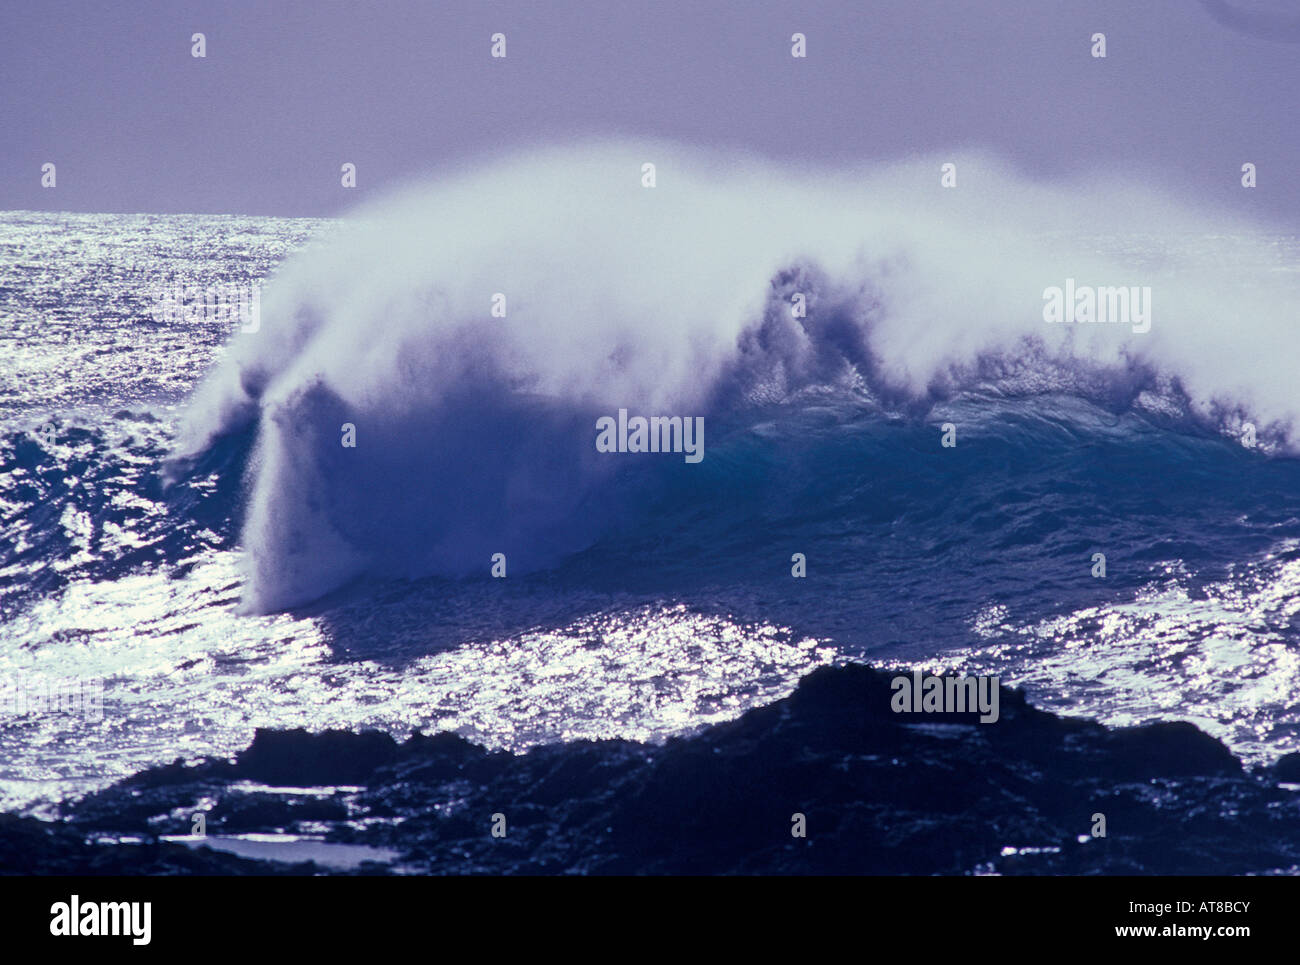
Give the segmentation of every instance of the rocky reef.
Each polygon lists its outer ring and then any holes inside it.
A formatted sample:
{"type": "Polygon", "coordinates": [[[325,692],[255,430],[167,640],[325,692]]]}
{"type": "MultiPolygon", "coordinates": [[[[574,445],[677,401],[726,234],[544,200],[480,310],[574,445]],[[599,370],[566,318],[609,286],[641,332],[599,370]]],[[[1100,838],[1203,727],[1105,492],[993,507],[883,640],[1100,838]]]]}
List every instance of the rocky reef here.
{"type": "Polygon", "coordinates": [[[488,751],[453,734],[415,735],[400,743],[381,733],[261,731],[237,758],[156,767],[66,806],[58,821],[0,815],[0,871],[45,874],[574,874],[1294,874],[1300,863],[1300,755],[1288,755],[1270,769],[1247,770],[1222,744],[1186,722],[1116,729],[1040,711],[1004,687],[997,722],[980,723],[976,714],[897,714],[890,709],[892,673],[854,664],[817,669],[787,698],[658,746],[610,740],[542,746],[522,755],[488,751]],[[270,854],[250,856],[228,842],[259,840],[270,854]],[[183,840],[201,812],[207,838],[183,840]],[[276,847],[276,842],[309,842],[315,852],[276,847]],[[320,857],[332,849],[351,856],[343,862],[320,857]]]}

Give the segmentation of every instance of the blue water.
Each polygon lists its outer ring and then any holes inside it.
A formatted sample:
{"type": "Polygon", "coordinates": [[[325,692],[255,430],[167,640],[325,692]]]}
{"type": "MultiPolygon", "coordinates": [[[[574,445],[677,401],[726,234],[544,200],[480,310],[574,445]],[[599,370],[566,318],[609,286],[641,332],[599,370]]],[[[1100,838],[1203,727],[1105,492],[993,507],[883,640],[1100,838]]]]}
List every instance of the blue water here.
{"type": "MultiPolygon", "coordinates": [[[[1095,351],[1086,358],[973,346],[942,378],[903,379],[855,306],[896,306],[883,282],[855,290],[809,269],[767,275],[771,287],[681,361],[643,328],[566,330],[525,294],[512,295],[544,345],[449,325],[416,340],[425,314],[460,310],[455,288],[420,289],[398,265],[381,287],[363,265],[374,238],[348,239],[339,223],[287,219],[13,214],[0,215],[0,514],[0,673],[7,681],[100,681],[102,718],[77,709],[7,710],[0,722],[0,805],[38,809],[156,762],[239,750],[257,725],[448,730],[516,751],[541,741],[613,736],[659,740],[779,697],[817,664],[855,658],[1000,674],[1045,707],[1115,723],[1190,719],[1257,762],[1300,748],[1297,672],[1300,667],[1300,461],[1291,455],[1282,388],[1235,408],[1220,390],[1198,400],[1206,375],[1180,377],[1178,357],[1095,351]],[[643,401],[644,410],[706,417],[706,458],[595,454],[594,418],[643,401]],[[262,333],[239,333],[222,317],[153,318],[152,292],[175,282],[266,286],[262,333]],[[796,330],[783,313],[790,284],[822,292],[823,322],[796,330]],[[589,347],[596,377],[583,384],[565,360],[589,347]],[[498,548],[510,559],[507,579],[492,579],[489,556],[498,548]],[[376,302],[382,312],[343,317],[331,306],[376,302]],[[358,425],[356,455],[338,445],[340,423],[358,425]],[[1261,445],[1241,445],[1240,422],[1254,417],[1261,445]],[[941,446],[944,423],[957,426],[957,446],[941,446]],[[807,577],[792,576],[792,555],[805,554],[807,577]],[[351,281],[338,266],[360,262],[351,281]]],[[[1189,256],[1224,263],[1267,248],[1269,284],[1295,289],[1296,243],[1270,235],[1133,242],[1132,263],[1165,266],[1189,256]]]]}

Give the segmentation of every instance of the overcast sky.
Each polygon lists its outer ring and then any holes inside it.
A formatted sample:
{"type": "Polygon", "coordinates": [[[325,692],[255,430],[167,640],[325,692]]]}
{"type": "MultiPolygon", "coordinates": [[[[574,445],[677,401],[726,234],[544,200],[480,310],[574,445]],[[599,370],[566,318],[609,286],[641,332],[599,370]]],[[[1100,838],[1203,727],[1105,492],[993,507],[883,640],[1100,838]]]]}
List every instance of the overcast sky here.
{"type": "Polygon", "coordinates": [[[5,3],[0,14],[0,209],[327,215],[398,180],[514,144],[591,133],[652,135],[711,145],[740,145],[783,160],[862,161],[973,147],[992,149],[1036,177],[1097,168],[1139,171],[1193,197],[1300,222],[1300,4],[1281,0],[845,0],[831,3],[515,0],[369,0],[363,3],[300,2],[138,3],[5,3]],[[345,160],[357,164],[358,189],[341,189],[339,167],[345,160]],[[1247,160],[1258,165],[1258,189],[1240,188],[1240,166],[1247,160]],[[807,35],[807,58],[791,58],[790,37],[796,30],[807,35]],[[40,187],[41,164],[57,163],[57,188],[40,187]],[[489,57],[491,34],[507,36],[506,60],[489,57]],[[1106,33],[1107,59],[1090,57],[1090,36],[1106,33]],[[206,59],[191,57],[191,34],[206,34],[206,59]]]}

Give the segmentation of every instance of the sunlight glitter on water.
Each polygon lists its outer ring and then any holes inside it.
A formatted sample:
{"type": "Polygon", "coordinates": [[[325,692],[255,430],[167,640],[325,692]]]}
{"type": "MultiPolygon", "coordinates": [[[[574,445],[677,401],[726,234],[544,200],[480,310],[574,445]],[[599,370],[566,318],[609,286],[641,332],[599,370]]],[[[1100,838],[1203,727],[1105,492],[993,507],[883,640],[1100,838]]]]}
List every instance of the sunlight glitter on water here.
{"type": "Polygon", "coordinates": [[[209,755],[228,756],[247,746],[255,727],[378,728],[401,738],[411,731],[455,730],[485,745],[519,751],[546,741],[613,738],[653,740],[733,717],[789,693],[801,675],[834,658],[831,647],[771,625],[743,625],[674,604],[586,615],[559,629],[533,630],[509,638],[472,640],[394,664],[360,655],[336,656],[325,624],[315,617],[237,615],[240,580],[236,553],[219,553],[180,579],[150,571],[110,582],[74,584],[59,596],[39,601],[0,630],[10,645],[0,649],[0,680],[19,681],[67,679],[103,681],[102,720],[70,712],[8,713],[0,723],[0,809],[97,788],[146,766],[209,755]]]}
{"type": "Polygon", "coordinates": [[[1228,579],[1195,587],[1180,565],[1169,564],[1161,578],[1149,583],[1131,601],[1084,608],[1036,623],[1020,625],[1002,605],[985,608],[972,620],[972,631],[986,643],[957,653],[939,663],[966,673],[1000,673],[1004,683],[1022,687],[1049,710],[1097,719],[1111,726],[1128,726],[1156,719],[1188,720],[1219,739],[1251,763],[1268,763],[1285,752],[1300,749],[1300,655],[1289,641],[1295,613],[1300,612],[1300,560],[1289,558],[1296,547],[1288,542],[1260,561],[1234,566],[1228,579]]]}

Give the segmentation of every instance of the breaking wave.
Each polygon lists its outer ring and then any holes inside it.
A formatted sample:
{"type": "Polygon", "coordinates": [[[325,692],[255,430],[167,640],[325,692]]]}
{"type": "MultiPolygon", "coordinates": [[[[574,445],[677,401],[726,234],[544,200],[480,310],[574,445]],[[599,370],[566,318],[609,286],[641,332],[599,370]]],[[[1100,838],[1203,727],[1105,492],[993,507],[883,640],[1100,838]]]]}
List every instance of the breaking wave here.
{"type": "Polygon", "coordinates": [[[355,212],[329,238],[291,257],[264,290],[260,329],[237,336],[188,406],[170,468],[174,477],[233,434],[256,434],[240,485],[248,487],[242,536],[248,570],[244,606],[266,612],[311,601],[361,575],[385,578],[486,573],[492,553],[506,553],[512,572],[548,567],[623,525],[666,487],[735,486],[751,441],[774,433],[793,442],[828,411],[841,424],[864,418],[933,425],[933,443],[961,400],[993,399],[1028,416],[1048,398],[1084,400],[1090,413],[1133,414],[1171,431],[1238,436],[1250,420],[1263,451],[1289,452],[1299,403],[1291,357],[1298,278],[1294,248],[1265,229],[1185,206],[1152,188],[1105,180],[1051,185],[1034,182],[984,156],[956,157],[957,188],[940,188],[938,158],[856,171],[794,172],[748,157],[689,151],[664,143],[601,141],[525,153],[414,186],[355,212]],[[595,420],[622,410],[646,415],[703,416],[705,461],[597,452],[595,420]],[[1047,324],[1043,291],[1069,279],[1081,285],[1150,287],[1151,331],[1124,324],[1047,324]],[[340,445],[344,423],[355,427],[355,448],[340,445]],[[655,187],[642,186],[646,162],[655,164],[655,187]],[[496,295],[505,295],[505,317],[492,314],[496,295]]]}

